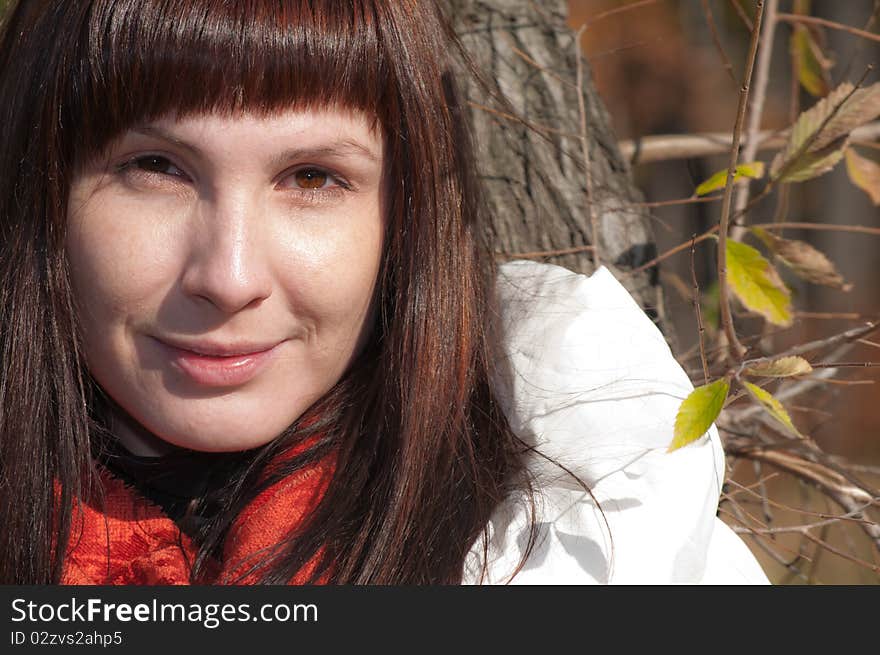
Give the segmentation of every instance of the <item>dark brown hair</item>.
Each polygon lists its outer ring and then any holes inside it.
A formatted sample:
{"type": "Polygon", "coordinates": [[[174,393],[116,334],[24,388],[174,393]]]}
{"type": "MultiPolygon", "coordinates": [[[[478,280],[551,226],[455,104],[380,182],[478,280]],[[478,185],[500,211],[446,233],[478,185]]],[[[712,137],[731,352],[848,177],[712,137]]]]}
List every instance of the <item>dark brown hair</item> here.
{"type": "Polygon", "coordinates": [[[237,470],[219,496],[223,510],[204,533],[192,576],[198,582],[208,556],[218,551],[233,518],[261,488],[255,481],[274,454],[311,436],[315,445],[276,474],[287,475],[335,451],[337,464],[329,488],[307,524],[256,567],[265,583],[285,582],[318,552],[326,553],[314,574],[339,583],[425,584],[459,582],[466,553],[484,531],[491,512],[521,479],[519,447],[491,391],[491,337],[488,328],[491,264],[479,248],[480,195],[466,125],[445,57],[452,37],[434,3],[417,0],[31,0],[12,3],[0,39],[0,506],[0,584],[59,582],[73,508],[88,490],[101,420],[99,394],[82,361],[64,251],[67,193],[79,162],[96,155],[130,126],[170,114],[243,111],[268,113],[282,108],[336,105],[368,112],[384,131],[390,183],[386,245],[378,286],[376,321],[371,339],[358,361],[329,394],[273,443],[241,455],[237,470]]]}

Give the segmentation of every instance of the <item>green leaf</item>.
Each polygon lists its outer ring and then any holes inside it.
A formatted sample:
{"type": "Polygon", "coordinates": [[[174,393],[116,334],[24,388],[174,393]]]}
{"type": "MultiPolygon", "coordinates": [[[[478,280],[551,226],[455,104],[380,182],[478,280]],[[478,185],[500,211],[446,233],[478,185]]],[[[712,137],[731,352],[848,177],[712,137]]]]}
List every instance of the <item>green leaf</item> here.
{"type": "Polygon", "coordinates": [[[674,438],[666,452],[672,452],[695,441],[704,435],[720,413],[724,405],[730,386],[726,377],[712,383],[698,387],[681,403],[676,417],[674,431],[674,438]]]}
{"type": "Polygon", "coordinates": [[[726,241],[727,271],[727,281],[732,291],[745,307],[764,316],[766,320],[776,325],[787,326],[792,322],[791,300],[790,293],[780,279],[776,270],[757,250],[745,244],[730,239],[726,241]]]}
{"type": "Polygon", "coordinates": [[[807,26],[800,24],[796,24],[791,39],[791,50],[796,60],[798,78],[801,84],[811,95],[819,97],[827,95],[830,90],[830,77],[829,73],[832,63],[824,54],[820,46],[807,26]]]}
{"type": "Polygon", "coordinates": [[[778,400],[767,391],[760,387],[749,382],[743,381],[744,386],[748,392],[774,419],[800,438],[805,437],[797,429],[794,425],[789,415],[779,400],[778,400]]]}
{"type": "MultiPolygon", "coordinates": [[[[736,165],[733,183],[749,178],[754,179],[760,179],[764,174],[765,164],[761,161],[753,162],[736,165]]],[[[728,170],[724,169],[715,173],[696,188],[695,193],[698,196],[702,196],[719,189],[723,189],[727,185],[728,170]]]]}
{"type": "Polygon", "coordinates": [[[816,178],[832,170],[843,157],[844,151],[848,145],[848,138],[844,137],[834,142],[827,147],[815,152],[806,152],[796,157],[792,164],[783,171],[779,179],[783,183],[801,182],[816,178]]]}
{"type": "Polygon", "coordinates": [[[770,176],[783,182],[805,181],[828,171],[842,158],[850,132],[880,115],[880,82],[867,87],[856,89],[849,83],[843,83],[810,108],[802,113],[791,128],[787,144],[776,156],[771,165],[770,176]]]}
{"type": "Polygon", "coordinates": [[[837,288],[848,293],[852,288],[852,284],[846,282],[844,278],[839,274],[834,264],[821,252],[806,242],[781,238],[772,233],[760,228],[751,228],[752,232],[797,276],[812,283],[837,288]]]}
{"type": "Polygon", "coordinates": [[[801,357],[795,356],[789,356],[766,362],[745,368],[745,373],[749,375],[768,377],[789,377],[806,374],[814,370],[807,360],[801,357]]]}

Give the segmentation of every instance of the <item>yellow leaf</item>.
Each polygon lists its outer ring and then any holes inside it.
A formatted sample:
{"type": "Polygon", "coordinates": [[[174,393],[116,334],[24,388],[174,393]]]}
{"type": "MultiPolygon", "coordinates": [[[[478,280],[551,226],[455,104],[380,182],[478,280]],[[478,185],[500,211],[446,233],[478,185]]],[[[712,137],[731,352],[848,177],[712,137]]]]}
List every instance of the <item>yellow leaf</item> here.
{"type": "Polygon", "coordinates": [[[729,382],[723,378],[712,383],[698,387],[681,403],[676,417],[674,431],[674,438],[666,452],[671,452],[695,441],[704,435],[721,412],[729,390],[729,382]]]}
{"type": "Polygon", "coordinates": [[[769,392],[758,386],[744,381],[743,384],[751,396],[777,421],[792,432],[799,437],[804,438],[794,425],[789,415],[779,400],[772,396],[769,392]]]}
{"type": "Polygon", "coordinates": [[[751,228],[752,232],[788,267],[798,276],[812,283],[837,288],[847,292],[852,289],[852,284],[846,282],[844,278],[838,273],[834,264],[821,252],[806,242],[781,238],[770,232],[759,228],[751,228]]]}
{"type": "MultiPolygon", "coordinates": [[[[763,177],[765,166],[763,161],[756,161],[755,162],[740,164],[736,166],[733,180],[734,184],[747,178],[756,179],[763,177]]],[[[695,192],[697,196],[702,196],[716,190],[725,188],[727,182],[728,170],[724,169],[715,173],[696,188],[695,192]]]]}
{"type": "Polygon", "coordinates": [[[843,149],[852,130],[880,116],[880,82],[867,87],[855,89],[852,84],[845,81],[809,109],[801,113],[791,128],[786,146],[777,155],[772,162],[770,172],[771,177],[785,182],[804,181],[828,171],[843,157],[843,149]]]}
{"type": "Polygon", "coordinates": [[[816,40],[808,28],[804,25],[799,24],[794,26],[794,30],[791,39],[791,49],[797,64],[798,77],[801,84],[811,95],[821,97],[827,95],[830,90],[830,78],[829,71],[833,63],[825,56],[816,40]]]}
{"type": "Polygon", "coordinates": [[[766,362],[745,368],[745,373],[750,375],[766,377],[790,377],[810,373],[813,369],[809,363],[804,358],[796,356],[789,356],[766,362]]]}
{"type": "Polygon", "coordinates": [[[792,320],[790,292],[781,281],[774,267],[755,249],[745,244],[731,240],[727,240],[726,254],[727,258],[727,281],[732,291],[745,307],[764,316],[771,323],[781,326],[789,326],[792,320]]]}
{"type": "Polygon", "coordinates": [[[880,164],[870,159],[865,158],[856,153],[854,149],[850,147],[845,151],[847,172],[851,181],[859,188],[866,192],[874,205],[880,205],[880,164]]]}

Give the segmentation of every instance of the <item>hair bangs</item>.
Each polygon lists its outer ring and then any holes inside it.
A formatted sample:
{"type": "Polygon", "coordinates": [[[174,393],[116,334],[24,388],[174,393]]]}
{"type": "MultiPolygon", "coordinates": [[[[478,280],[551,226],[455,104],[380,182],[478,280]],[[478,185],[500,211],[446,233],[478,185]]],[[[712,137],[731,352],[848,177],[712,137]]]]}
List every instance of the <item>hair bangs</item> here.
{"type": "Polygon", "coordinates": [[[167,115],[249,112],[267,114],[287,108],[331,106],[360,110],[379,120],[396,96],[384,87],[390,80],[372,3],[331,0],[97,0],[85,20],[87,36],[78,79],[70,80],[68,109],[77,114],[71,122],[79,128],[77,152],[81,155],[99,151],[128,127],[167,115]]]}

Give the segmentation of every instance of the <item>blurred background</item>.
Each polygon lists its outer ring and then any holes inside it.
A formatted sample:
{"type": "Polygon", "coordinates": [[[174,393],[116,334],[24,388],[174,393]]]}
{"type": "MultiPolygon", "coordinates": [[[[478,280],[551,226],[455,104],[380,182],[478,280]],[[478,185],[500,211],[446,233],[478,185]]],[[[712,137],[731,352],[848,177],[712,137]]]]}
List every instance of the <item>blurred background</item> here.
{"type": "MultiPolygon", "coordinates": [[[[725,67],[725,56],[738,80],[742,80],[755,1],[748,0],[569,0],[571,28],[584,28],[581,45],[619,141],[634,140],[652,135],[733,132],[740,90],[725,67]]],[[[785,281],[793,290],[796,319],[792,328],[774,330],[765,340],[775,349],[827,336],[880,317],[880,236],[829,231],[787,230],[776,234],[806,241],[826,254],[853,288],[848,292],[810,284],[784,273],[785,281]]],[[[795,423],[828,451],[859,463],[862,475],[877,488],[880,484],[880,370],[876,366],[843,368],[838,381],[788,407],[795,423]]],[[[821,537],[852,558],[821,549],[794,532],[763,539],[745,538],[776,583],[878,584],[880,560],[876,549],[858,527],[844,522],[823,528],[821,537]]],[[[880,211],[865,192],[852,185],[842,161],[828,175],[790,186],[786,221],[880,227],[880,211]]],[[[740,462],[733,475],[743,485],[762,483],[774,503],[753,503],[756,517],[773,526],[810,523],[820,514],[840,512],[814,491],[767,469],[740,462]]],[[[776,27],[761,129],[786,129],[796,111],[808,108],[818,100],[799,84],[792,68],[793,23],[780,20],[776,27]]],[[[839,29],[810,26],[810,34],[823,61],[826,89],[843,81],[858,82],[870,63],[876,67],[864,79],[865,86],[880,81],[880,43],[839,29]]],[[[689,198],[699,183],[727,166],[728,148],[716,155],[633,164],[633,178],[648,202],[689,198]]],[[[691,300],[692,258],[689,248],[662,263],[661,278],[677,335],[676,354],[699,385],[703,381],[698,355],[694,356],[699,332],[691,300]]],[[[721,202],[653,207],[658,248],[661,253],[718,223],[721,202]]],[[[778,11],[814,16],[878,34],[880,3],[876,0],[780,0],[778,11]]],[[[696,246],[692,264],[712,322],[711,291],[715,273],[714,240],[696,246]]],[[[845,355],[848,362],[880,362],[880,334],[845,355]]],[[[778,207],[775,192],[749,214],[749,223],[772,222],[778,207]]],[[[877,162],[880,158],[875,136],[872,143],[859,144],[858,153],[877,162]]],[[[768,165],[776,150],[757,154],[768,165]]],[[[737,501],[752,496],[738,489],[737,501]]],[[[732,526],[738,523],[731,516],[722,514],[732,526]]],[[[761,188],[760,182],[752,184],[752,194],[761,188]]]]}

